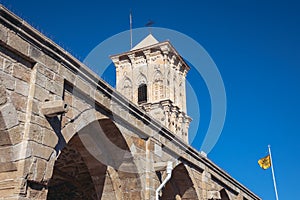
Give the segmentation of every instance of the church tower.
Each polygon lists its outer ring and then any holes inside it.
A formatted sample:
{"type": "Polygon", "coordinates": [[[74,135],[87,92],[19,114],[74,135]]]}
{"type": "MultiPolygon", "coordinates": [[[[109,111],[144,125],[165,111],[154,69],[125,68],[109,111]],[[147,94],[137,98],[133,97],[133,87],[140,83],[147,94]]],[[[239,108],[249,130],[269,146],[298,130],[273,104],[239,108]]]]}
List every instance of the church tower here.
{"type": "Polygon", "coordinates": [[[191,119],[187,114],[186,101],[186,75],[190,68],[174,48],[169,41],[159,42],[154,38],[152,34],[149,35],[129,51],[127,52],[112,56],[110,56],[116,68],[116,89],[122,94],[134,103],[141,107],[154,118],[162,123],[180,138],[188,143],[188,130],[191,119]]]}

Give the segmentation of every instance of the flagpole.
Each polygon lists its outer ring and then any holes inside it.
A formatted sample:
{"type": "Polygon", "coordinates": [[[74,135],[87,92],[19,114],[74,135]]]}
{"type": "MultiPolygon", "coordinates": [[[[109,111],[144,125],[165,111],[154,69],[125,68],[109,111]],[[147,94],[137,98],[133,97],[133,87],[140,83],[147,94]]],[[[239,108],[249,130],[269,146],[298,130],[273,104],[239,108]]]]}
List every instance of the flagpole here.
{"type": "Polygon", "coordinates": [[[276,183],[274,171],[272,157],[271,153],[271,149],[270,145],[268,145],[268,149],[270,157],[271,162],[271,166],[273,181],[274,187],[276,198],[276,200],[278,200],[278,196],[276,183]]]}
{"type": "Polygon", "coordinates": [[[130,9],[130,49],[132,49],[132,12],[130,9]]]}

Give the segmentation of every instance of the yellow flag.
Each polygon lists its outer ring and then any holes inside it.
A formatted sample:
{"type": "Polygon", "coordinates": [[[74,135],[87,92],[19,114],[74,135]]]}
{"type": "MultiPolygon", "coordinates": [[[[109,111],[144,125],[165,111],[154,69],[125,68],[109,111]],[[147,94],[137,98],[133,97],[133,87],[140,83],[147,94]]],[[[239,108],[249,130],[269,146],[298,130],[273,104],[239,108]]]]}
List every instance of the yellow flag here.
{"type": "Polygon", "coordinates": [[[258,160],[258,164],[259,164],[261,168],[265,169],[264,170],[268,169],[271,165],[270,155],[265,156],[267,157],[261,158],[262,159],[258,160]]]}

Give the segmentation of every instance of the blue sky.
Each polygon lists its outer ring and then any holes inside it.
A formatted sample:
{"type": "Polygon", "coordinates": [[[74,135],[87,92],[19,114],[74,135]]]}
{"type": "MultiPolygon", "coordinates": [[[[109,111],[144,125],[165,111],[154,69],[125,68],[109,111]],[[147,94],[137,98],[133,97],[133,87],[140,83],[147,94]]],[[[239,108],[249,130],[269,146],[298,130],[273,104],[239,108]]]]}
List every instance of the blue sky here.
{"type": "MultiPolygon", "coordinates": [[[[299,171],[300,167],[299,150],[298,142],[300,138],[300,92],[299,88],[300,84],[300,4],[296,1],[274,1],[227,0],[193,1],[189,0],[181,1],[145,1],[141,0],[103,1],[90,0],[82,1],[37,1],[3,0],[3,4],[82,61],[94,47],[104,40],[111,36],[128,29],[129,17],[129,9],[133,11],[133,24],[135,28],[142,27],[151,19],[155,22],[155,26],[176,30],[190,36],[203,46],[215,62],[220,72],[224,82],[227,98],[227,114],[224,128],[221,136],[217,144],[207,156],[236,179],[265,200],[275,199],[270,169],[265,171],[259,168],[257,160],[266,155],[267,145],[271,144],[272,152],[280,199],[296,199],[300,177],[299,171]]],[[[206,127],[209,122],[209,95],[201,79],[199,90],[201,98],[201,117],[199,134],[192,144],[196,149],[200,148],[206,127]]],[[[196,78],[189,74],[191,81],[196,78]]]]}

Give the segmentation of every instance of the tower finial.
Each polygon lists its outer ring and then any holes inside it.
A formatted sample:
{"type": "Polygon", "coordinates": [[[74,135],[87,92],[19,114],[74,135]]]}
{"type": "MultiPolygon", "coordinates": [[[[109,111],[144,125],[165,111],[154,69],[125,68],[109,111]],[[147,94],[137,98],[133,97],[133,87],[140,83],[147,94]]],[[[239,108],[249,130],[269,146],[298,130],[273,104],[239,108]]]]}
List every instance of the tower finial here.
{"type": "Polygon", "coordinates": [[[154,23],[154,20],[153,22],[150,18],[147,23],[144,25],[149,28],[149,33],[152,34],[151,31],[152,33],[151,28],[154,23]]]}

